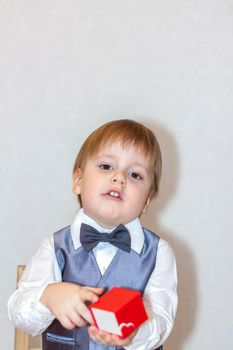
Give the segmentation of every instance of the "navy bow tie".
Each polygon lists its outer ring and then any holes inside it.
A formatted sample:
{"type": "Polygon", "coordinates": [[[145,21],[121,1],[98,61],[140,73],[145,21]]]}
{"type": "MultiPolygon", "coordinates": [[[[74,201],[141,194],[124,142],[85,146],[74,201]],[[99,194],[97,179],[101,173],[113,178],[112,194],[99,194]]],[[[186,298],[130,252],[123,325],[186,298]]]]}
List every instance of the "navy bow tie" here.
{"type": "Polygon", "coordinates": [[[81,224],[80,233],[80,241],[83,247],[86,251],[90,251],[91,250],[100,242],[108,242],[117,247],[127,252],[130,252],[131,239],[129,233],[127,229],[124,225],[120,225],[114,229],[111,233],[101,233],[91,226],[86,224],[81,224]]]}

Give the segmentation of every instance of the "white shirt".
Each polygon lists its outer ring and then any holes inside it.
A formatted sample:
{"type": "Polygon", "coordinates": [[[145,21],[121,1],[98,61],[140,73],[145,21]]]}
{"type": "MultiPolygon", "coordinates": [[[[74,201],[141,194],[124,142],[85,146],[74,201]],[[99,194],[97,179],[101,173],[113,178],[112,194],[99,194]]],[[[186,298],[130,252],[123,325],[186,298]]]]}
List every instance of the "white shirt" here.
{"type": "MultiPolygon", "coordinates": [[[[177,307],[177,295],[176,291],[177,283],[176,263],[173,251],[166,241],[160,239],[158,246],[156,265],[154,270],[151,275],[144,292],[143,300],[149,319],[139,329],[131,344],[125,348],[129,350],[149,350],[160,346],[166,340],[172,329],[177,307]]],[[[8,303],[8,310],[9,316],[15,326],[33,335],[37,335],[43,332],[51,323],[54,319],[53,314],[39,301],[42,294],[47,285],[52,283],[59,282],[62,280],[54,249],[53,235],[43,241],[35,255],[31,259],[18,285],[18,289],[10,296],[8,303]]],[[[75,249],[79,248],[81,244],[79,238],[81,222],[92,226],[101,232],[111,232],[112,230],[105,229],[99,226],[95,221],[90,218],[80,209],[75,217],[71,227],[71,235],[75,249]]],[[[93,250],[99,267],[102,274],[104,273],[118,249],[114,246],[105,242],[100,242],[93,250]]],[[[129,231],[131,238],[131,248],[140,254],[144,241],[144,234],[139,219],[135,220],[125,225],[129,231]]]]}

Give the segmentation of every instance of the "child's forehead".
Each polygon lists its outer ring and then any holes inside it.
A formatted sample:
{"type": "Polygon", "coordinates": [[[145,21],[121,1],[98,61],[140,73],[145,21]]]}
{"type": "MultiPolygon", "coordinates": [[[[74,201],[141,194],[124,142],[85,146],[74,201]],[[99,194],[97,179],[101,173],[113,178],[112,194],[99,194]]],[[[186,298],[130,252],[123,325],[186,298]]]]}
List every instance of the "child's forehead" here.
{"type": "Polygon", "coordinates": [[[125,142],[120,140],[115,140],[117,141],[105,142],[99,145],[99,147],[95,150],[94,155],[94,156],[99,155],[104,153],[109,154],[113,154],[118,152],[121,151],[125,152],[126,151],[137,154],[138,156],[142,156],[148,158],[148,155],[141,145],[135,145],[134,143],[127,141],[129,142],[125,142]]]}

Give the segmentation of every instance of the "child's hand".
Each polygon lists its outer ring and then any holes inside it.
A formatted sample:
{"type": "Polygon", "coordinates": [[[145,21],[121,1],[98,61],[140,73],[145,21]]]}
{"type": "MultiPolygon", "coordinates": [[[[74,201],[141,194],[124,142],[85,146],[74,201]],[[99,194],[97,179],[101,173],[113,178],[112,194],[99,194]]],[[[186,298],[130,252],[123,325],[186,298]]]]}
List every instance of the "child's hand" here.
{"type": "Polygon", "coordinates": [[[136,330],[127,337],[128,338],[122,339],[118,336],[98,329],[96,326],[93,325],[88,328],[89,336],[96,342],[102,343],[109,346],[119,346],[121,347],[129,345],[136,334],[138,330],[136,330]]]}
{"type": "Polygon", "coordinates": [[[48,285],[45,290],[41,297],[40,302],[49,309],[65,328],[72,329],[76,327],[76,326],[81,327],[86,326],[89,322],[89,324],[93,324],[93,320],[90,312],[85,303],[87,301],[92,303],[97,301],[99,297],[103,292],[103,288],[86,287],[77,285],[72,283],[60,282],[48,285]]]}

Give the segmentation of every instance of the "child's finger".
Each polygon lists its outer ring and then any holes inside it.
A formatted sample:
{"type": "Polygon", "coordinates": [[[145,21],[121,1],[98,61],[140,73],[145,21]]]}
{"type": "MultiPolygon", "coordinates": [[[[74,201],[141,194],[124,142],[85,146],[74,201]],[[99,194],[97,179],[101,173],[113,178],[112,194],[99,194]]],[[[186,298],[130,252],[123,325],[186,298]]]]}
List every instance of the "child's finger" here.
{"type": "Polygon", "coordinates": [[[87,325],[87,321],[80,315],[82,314],[80,314],[74,310],[72,310],[69,314],[69,318],[72,323],[76,326],[79,327],[83,327],[87,325]]]}
{"type": "Polygon", "coordinates": [[[92,339],[97,342],[104,343],[106,345],[111,345],[105,341],[107,341],[106,337],[102,334],[104,333],[99,330],[94,326],[90,326],[88,329],[89,334],[92,339]]]}
{"type": "Polygon", "coordinates": [[[79,315],[90,324],[93,324],[93,319],[89,310],[87,306],[83,303],[79,303],[76,305],[74,305],[75,310],[78,315],[79,315]]]}
{"type": "Polygon", "coordinates": [[[98,329],[97,328],[96,326],[90,326],[88,330],[89,332],[89,334],[95,341],[103,343],[106,345],[114,345],[114,343],[112,341],[112,334],[109,333],[98,329]]]}
{"type": "Polygon", "coordinates": [[[104,289],[103,287],[86,287],[86,289],[87,289],[98,295],[101,295],[103,293],[104,289]]]}
{"type": "Polygon", "coordinates": [[[98,301],[99,297],[98,296],[102,293],[104,289],[102,288],[94,288],[84,287],[80,292],[80,297],[83,302],[88,301],[93,303],[97,301],[98,301]]]}
{"type": "Polygon", "coordinates": [[[98,342],[100,342],[106,345],[115,346],[125,346],[130,344],[132,339],[136,335],[137,331],[137,330],[130,334],[127,338],[123,339],[116,335],[105,332],[98,329],[97,328],[96,326],[90,326],[88,329],[89,334],[92,339],[98,342]]]}
{"type": "Polygon", "coordinates": [[[64,315],[63,317],[59,318],[59,320],[63,327],[67,329],[71,329],[70,330],[75,328],[75,324],[72,322],[68,316],[64,315]]]}
{"type": "Polygon", "coordinates": [[[120,338],[114,335],[104,331],[99,330],[95,327],[91,327],[93,326],[89,327],[89,334],[92,338],[92,339],[96,341],[104,344],[110,346],[114,346],[118,345],[119,340],[121,340],[120,338]]]}

